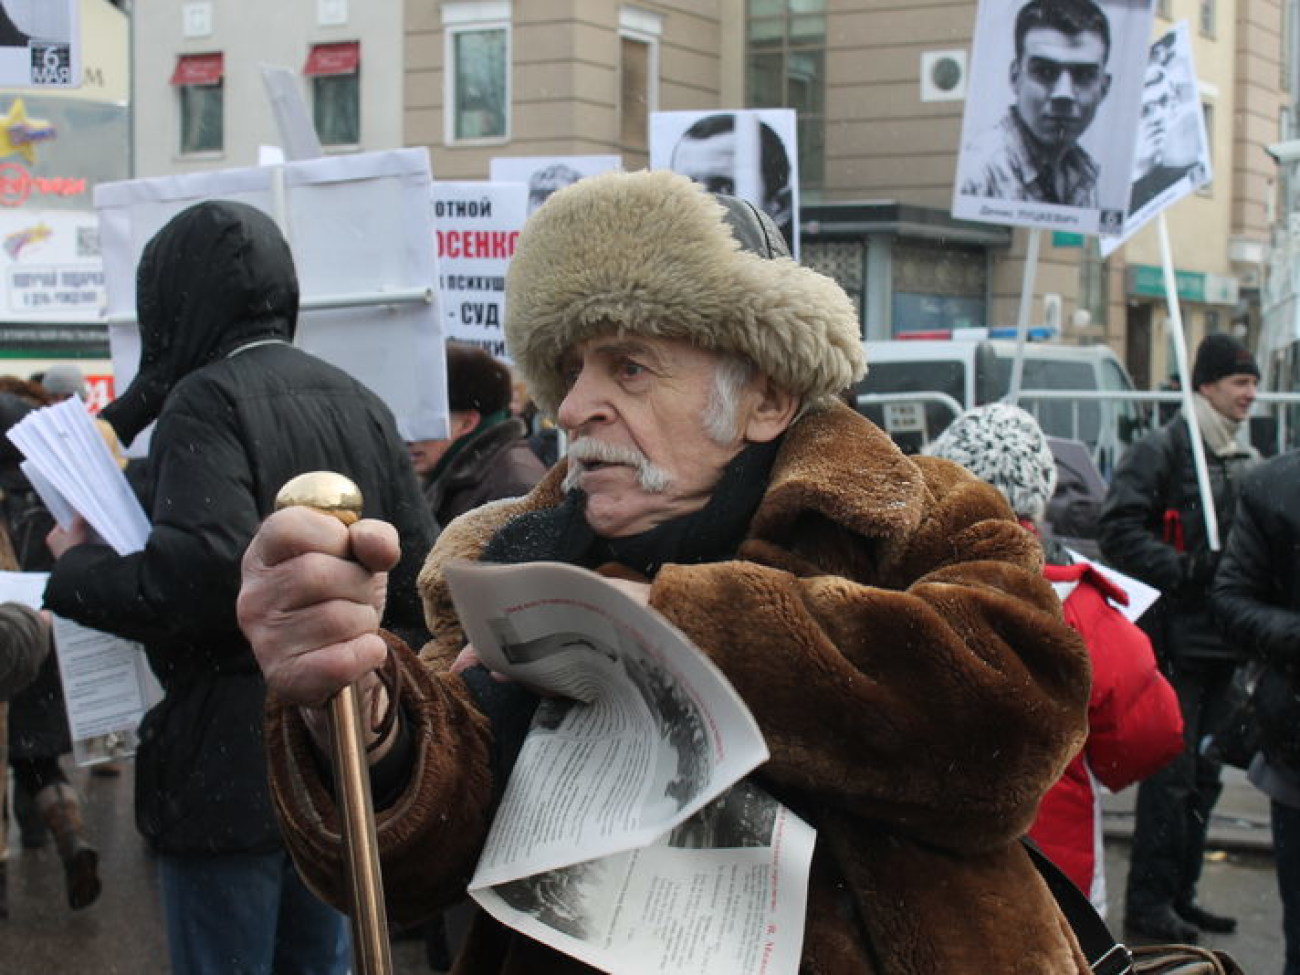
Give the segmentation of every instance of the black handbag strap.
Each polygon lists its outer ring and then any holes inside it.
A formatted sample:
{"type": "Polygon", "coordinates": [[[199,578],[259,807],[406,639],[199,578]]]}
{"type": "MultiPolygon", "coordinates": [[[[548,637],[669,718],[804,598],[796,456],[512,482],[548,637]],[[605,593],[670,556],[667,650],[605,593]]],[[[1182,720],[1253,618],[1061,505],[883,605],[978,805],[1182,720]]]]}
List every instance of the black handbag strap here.
{"type": "Polygon", "coordinates": [[[1117,941],[1086,895],[1054,864],[1041,851],[1031,839],[1023,838],[1023,844],[1073,930],[1094,975],[1128,975],[1134,971],[1133,958],[1125,945],[1117,941]]]}

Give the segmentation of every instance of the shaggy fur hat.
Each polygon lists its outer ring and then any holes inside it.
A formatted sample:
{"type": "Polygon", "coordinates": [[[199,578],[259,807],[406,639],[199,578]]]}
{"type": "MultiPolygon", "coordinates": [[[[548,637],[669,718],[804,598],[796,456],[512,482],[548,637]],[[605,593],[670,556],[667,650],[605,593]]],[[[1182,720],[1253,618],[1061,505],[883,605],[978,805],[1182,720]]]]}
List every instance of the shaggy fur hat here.
{"type": "MultiPolygon", "coordinates": [[[[743,355],[783,388],[812,405],[828,402],[865,372],[865,358],[855,307],[836,282],[787,258],[745,251],[730,224],[744,218],[742,208],[726,207],[687,177],[662,170],[594,175],[558,191],[526,222],[506,276],[506,346],[542,410],[554,413],[565,393],[560,360],[573,345],[605,332],[684,339],[706,349],[743,355]]],[[[770,234],[749,207],[754,233],[739,236],[766,239],[770,234]]]]}
{"type": "Polygon", "coordinates": [[[1237,339],[1227,333],[1212,333],[1204,338],[1198,348],[1193,369],[1192,388],[1197,390],[1202,384],[1210,383],[1234,374],[1248,374],[1259,378],[1260,372],[1255,359],[1246,346],[1237,339]]]}
{"type": "Polygon", "coordinates": [[[1057,475],[1055,459],[1045,435],[1034,417],[1019,407],[1004,403],[993,403],[970,410],[958,417],[937,439],[927,446],[925,453],[955,461],[1002,493],[1018,517],[1033,520],[1041,518],[1055,490],[1057,475]]]}

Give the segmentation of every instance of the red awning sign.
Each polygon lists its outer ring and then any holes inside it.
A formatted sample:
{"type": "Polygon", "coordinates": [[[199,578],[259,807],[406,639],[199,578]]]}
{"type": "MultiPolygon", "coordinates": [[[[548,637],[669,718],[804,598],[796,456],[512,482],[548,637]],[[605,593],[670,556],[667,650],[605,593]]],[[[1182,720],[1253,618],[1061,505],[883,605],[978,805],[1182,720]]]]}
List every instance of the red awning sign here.
{"type": "Polygon", "coordinates": [[[223,75],[223,53],[213,54],[181,55],[178,59],[170,84],[175,86],[186,85],[215,85],[221,83],[223,75]]]}
{"type": "Polygon", "coordinates": [[[313,45],[302,72],[304,76],[320,76],[353,74],[357,72],[360,58],[359,51],[359,42],[342,42],[336,43],[313,45]]]}

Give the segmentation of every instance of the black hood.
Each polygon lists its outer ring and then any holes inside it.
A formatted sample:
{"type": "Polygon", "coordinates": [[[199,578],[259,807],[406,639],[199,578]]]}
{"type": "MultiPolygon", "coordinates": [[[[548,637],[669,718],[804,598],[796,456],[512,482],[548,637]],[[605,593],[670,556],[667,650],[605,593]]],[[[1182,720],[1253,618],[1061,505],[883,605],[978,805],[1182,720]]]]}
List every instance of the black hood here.
{"type": "Polygon", "coordinates": [[[139,371],[129,387],[100,414],[113,425],[120,439],[126,444],[156,418],[168,393],[182,378],[240,346],[259,339],[293,339],[300,294],[289,246],[271,218],[254,207],[230,201],[207,201],[188,208],[170,220],[146,245],[137,269],[136,298],[141,344],[139,371]]]}

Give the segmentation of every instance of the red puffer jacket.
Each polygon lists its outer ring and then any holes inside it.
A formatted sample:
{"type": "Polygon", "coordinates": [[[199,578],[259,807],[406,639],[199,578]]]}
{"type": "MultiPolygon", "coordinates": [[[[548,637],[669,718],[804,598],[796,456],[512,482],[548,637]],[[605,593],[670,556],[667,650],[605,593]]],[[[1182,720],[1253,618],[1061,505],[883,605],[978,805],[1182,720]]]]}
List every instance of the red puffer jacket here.
{"type": "Polygon", "coordinates": [[[1183,722],[1175,691],[1158,669],[1149,638],[1112,603],[1127,605],[1128,595],[1089,563],[1082,562],[1071,565],[1046,565],[1044,573],[1062,599],[1065,621],[1084,638],[1093,665],[1093,682],[1088,711],[1089,733],[1084,747],[1043,800],[1030,835],[1044,851],[1104,913],[1106,898],[1102,844],[1102,815],[1099,783],[1114,793],[1155,773],[1183,750],[1183,722]]]}

